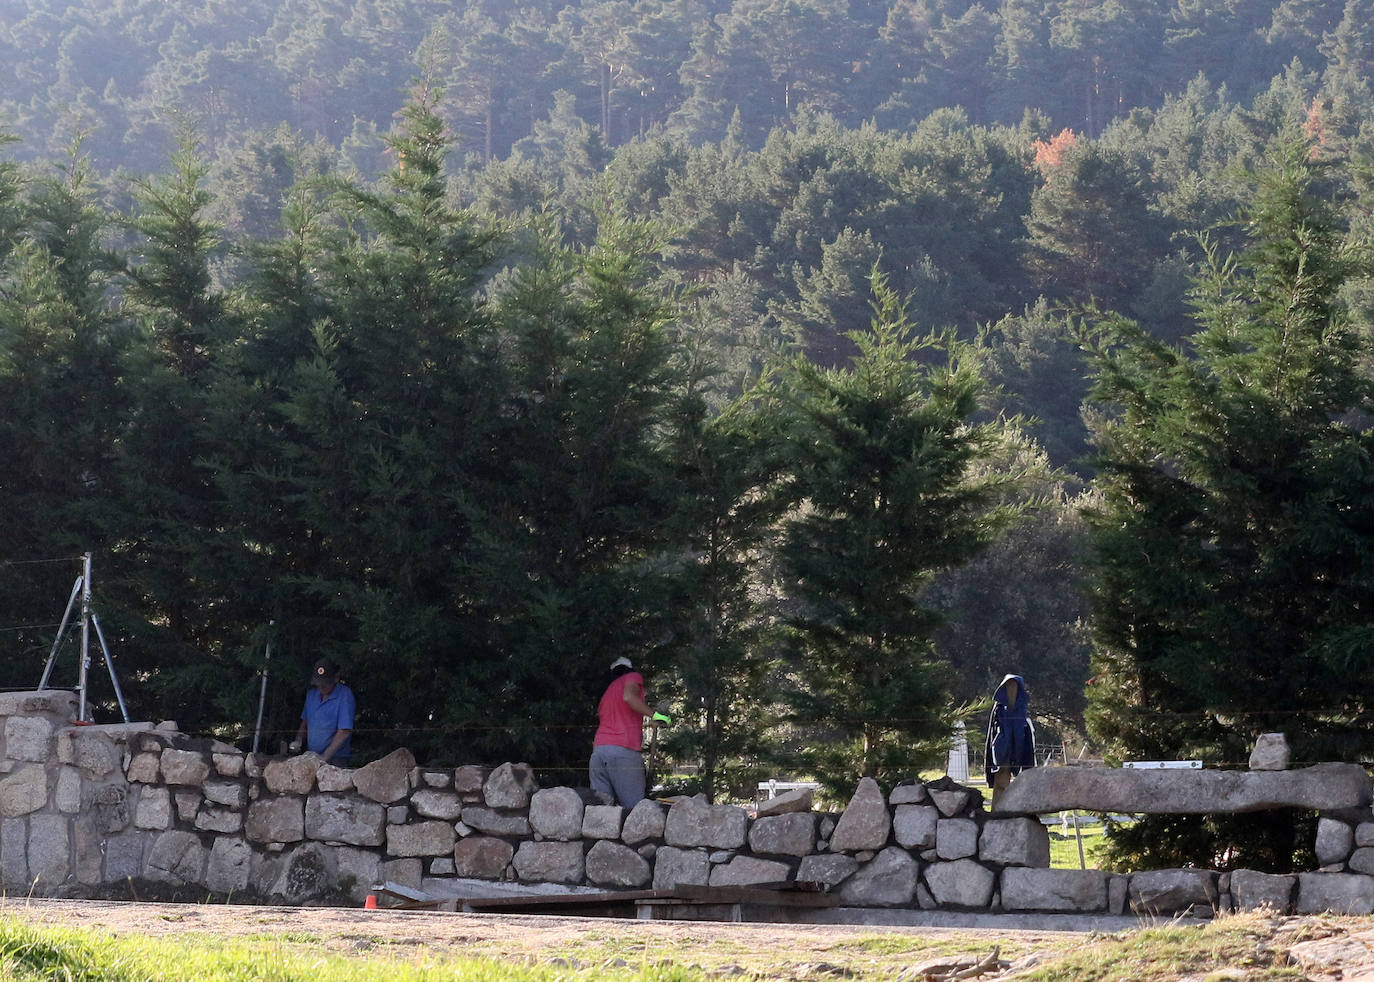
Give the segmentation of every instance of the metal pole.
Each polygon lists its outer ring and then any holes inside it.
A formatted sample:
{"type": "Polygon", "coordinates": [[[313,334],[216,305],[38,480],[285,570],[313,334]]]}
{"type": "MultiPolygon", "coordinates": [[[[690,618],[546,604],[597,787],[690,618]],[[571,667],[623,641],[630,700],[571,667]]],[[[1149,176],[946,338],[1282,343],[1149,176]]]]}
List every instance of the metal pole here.
{"type": "Polygon", "coordinates": [[[37,691],[46,691],[58,649],[62,640],[65,635],[74,606],[83,584],[83,577],[78,576],[74,584],[53,645],[49,655],[37,691]]]}
{"type": "MultiPolygon", "coordinates": [[[[261,675],[260,695],[257,718],[251,752],[256,754],[258,752],[264,712],[265,698],[268,680],[268,665],[270,661],[271,645],[270,635],[265,646],[264,664],[261,675]]],[[[269,628],[275,624],[274,620],[269,622],[269,628]]]]}
{"type": "Polygon", "coordinates": [[[87,687],[90,658],[89,651],[91,604],[91,577],[92,553],[86,552],[83,557],[81,659],[79,678],[79,704],[78,721],[87,721],[87,687]]]}
{"type": "Polygon", "coordinates": [[[131,722],[120,684],[116,675],[111,654],[107,644],[97,615],[92,613],[92,620],[103,654],[124,723],[131,722]]]}

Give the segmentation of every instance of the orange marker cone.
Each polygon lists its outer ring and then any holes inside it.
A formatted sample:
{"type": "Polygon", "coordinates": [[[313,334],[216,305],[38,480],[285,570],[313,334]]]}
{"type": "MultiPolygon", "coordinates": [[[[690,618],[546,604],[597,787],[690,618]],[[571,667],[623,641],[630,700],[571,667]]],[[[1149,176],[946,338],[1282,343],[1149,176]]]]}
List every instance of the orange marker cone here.
{"type": "Polygon", "coordinates": [[[373,893],[369,893],[366,898],[364,906],[364,909],[374,910],[378,908],[376,895],[373,893]]]}

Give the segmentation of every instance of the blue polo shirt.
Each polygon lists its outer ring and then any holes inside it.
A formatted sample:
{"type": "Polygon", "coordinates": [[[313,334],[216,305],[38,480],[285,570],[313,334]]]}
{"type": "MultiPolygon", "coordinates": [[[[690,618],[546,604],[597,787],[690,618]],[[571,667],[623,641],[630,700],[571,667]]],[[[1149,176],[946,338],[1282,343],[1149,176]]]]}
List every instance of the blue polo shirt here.
{"type": "MultiPolygon", "coordinates": [[[[340,682],[335,684],[328,697],[323,697],[319,689],[313,686],[307,692],[301,719],[307,723],[307,749],[318,754],[323,754],[336,732],[341,729],[353,730],[354,726],[355,701],[353,693],[345,684],[340,682]]],[[[348,761],[351,749],[351,734],[331,759],[331,763],[343,764],[348,761]]]]}

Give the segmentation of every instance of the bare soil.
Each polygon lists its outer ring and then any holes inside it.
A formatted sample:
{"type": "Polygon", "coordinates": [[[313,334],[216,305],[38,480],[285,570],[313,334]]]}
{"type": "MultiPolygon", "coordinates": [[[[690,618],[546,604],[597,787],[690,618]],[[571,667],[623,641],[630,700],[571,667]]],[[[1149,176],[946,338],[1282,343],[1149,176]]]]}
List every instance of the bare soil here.
{"type": "Polygon", "coordinates": [[[0,899],[0,915],[39,925],[87,928],[120,936],[202,935],[229,938],[275,937],[287,943],[312,945],[341,955],[380,954],[407,957],[423,952],[432,957],[483,957],[584,967],[612,962],[633,967],[667,962],[734,974],[737,968],[775,978],[843,978],[890,979],[917,964],[956,956],[975,961],[998,947],[1002,959],[1016,963],[1064,949],[1082,939],[1062,932],[994,932],[920,928],[635,920],[615,918],[456,913],[334,907],[284,907],[213,903],[174,903],[23,898],[0,899]]]}
{"type": "MultiPolygon", "coordinates": [[[[0,915],[39,925],[86,928],[122,936],[198,935],[226,938],[267,938],[340,955],[415,958],[477,957],[587,967],[610,963],[633,967],[668,963],[691,966],[728,976],[746,972],[773,979],[919,979],[921,965],[957,960],[967,964],[1000,953],[1000,965],[984,979],[1007,979],[1090,946],[1120,944],[1126,936],[1008,930],[632,920],[605,918],[360,909],[356,907],[293,907],[216,903],[184,903],[22,898],[0,898],[0,915]]],[[[1253,938],[1271,964],[1288,964],[1293,977],[1323,982],[1374,981],[1374,918],[1251,914],[1229,919],[1253,938]]],[[[1255,970],[1209,966],[1210,972],[1175,977],[1190,979],[1245,979],[1255,970]]]]}

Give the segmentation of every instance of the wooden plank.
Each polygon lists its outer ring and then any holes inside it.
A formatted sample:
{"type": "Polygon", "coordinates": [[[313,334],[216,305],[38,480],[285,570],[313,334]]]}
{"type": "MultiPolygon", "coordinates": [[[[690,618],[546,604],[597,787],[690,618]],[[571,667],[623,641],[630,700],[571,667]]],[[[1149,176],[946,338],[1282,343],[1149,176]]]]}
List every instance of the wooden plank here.
{"type": "Polygon", "coordinates": [[[836,907],[839,902],[836,896],[811,890],[769,889],[756,886],[697,886],[678,883],[674,892],[678,897],[700,903],[736,904],[741,903],[781,906],[814,907],[836,907]]]}
{"type": "Polygon", "coordinates": [[[474,912],[542,908],[569,908],[631,903],[642,900],[671,898],[675,895],[670,891],[627,891],[592,894],[551,894],[519,895],[477,898],[458,898],[464,909],[474,912]]]}

